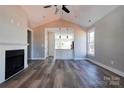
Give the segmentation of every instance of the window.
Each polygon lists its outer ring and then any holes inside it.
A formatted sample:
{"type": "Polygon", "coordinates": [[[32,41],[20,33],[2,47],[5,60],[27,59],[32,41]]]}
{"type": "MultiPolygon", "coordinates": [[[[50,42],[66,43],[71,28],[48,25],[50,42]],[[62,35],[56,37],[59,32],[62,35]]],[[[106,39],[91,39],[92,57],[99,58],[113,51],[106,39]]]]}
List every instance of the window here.
{"type": "Polygon", "coordinates": [[[74,37],[73,38],[73,33],[66,33],[66,30],[65,33],[60,32],[62,33],[55,33],[55,49],[72,49],[73,45],[74,37]]]}
{"type": "Polygon", "coordinates": [[[88,35],[88,53],[89,55],[93,55],[94,57],[95,53],[95,29],[93,28],[89,30],[88,35]]]}

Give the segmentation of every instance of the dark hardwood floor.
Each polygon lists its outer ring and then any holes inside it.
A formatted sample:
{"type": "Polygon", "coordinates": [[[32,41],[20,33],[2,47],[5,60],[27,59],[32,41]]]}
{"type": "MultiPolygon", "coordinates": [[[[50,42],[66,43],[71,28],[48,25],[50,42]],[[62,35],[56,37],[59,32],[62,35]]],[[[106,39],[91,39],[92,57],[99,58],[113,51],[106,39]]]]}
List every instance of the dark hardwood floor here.
{"type": "Polygon", "coordinates": [[[28,68],[23,71],[5,82],[0,85],[0,87],[5,88],[54,88],[90,88],[101,87],[99,88],[108,87],[106,88],[115,87],[124,87],[124,78],[117,75],[113,73],[87,61],[83,61],[65,60],[58,60],[54,61],[50,58],[44,61],[32,61],[28,68]]]}

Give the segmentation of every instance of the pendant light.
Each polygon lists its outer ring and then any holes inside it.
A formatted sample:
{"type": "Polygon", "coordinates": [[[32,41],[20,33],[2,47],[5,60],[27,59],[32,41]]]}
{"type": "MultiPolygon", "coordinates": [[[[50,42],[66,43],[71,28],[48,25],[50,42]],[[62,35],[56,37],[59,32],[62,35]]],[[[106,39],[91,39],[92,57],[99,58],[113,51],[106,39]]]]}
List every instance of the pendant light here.
{"type": "Polygon", "coordinates": [[[60,32],[59,40],[60,38],[61,40],[61,28],[59,28],[60,32]]]}
{"type": "Polygon", "coordinates": [[[67,30],[67,40],[69,38],[68,33],[68,27],[67,30]]]}
{"type": "Polygon", "coordinates": [[[61,40],[61,35],[59,37],[61,40]]]}

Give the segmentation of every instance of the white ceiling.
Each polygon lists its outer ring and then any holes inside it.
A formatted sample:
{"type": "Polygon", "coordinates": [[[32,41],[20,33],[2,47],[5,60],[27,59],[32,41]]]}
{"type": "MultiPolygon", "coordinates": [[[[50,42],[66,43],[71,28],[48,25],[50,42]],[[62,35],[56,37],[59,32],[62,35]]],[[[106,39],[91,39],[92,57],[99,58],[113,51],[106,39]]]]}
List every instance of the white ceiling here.
{"type": "Polygon", "coordinates": [[[27,14],[29,23],[29,26],[32,28],[36,27],[43,24],[47,23],[51,21],[56,20],[60,18],[64,19],[71,22],[78,24],[83,27],[88,27],[90,26],[97,21],[106,15],[114,9],[118,7],[119,6],[113,5],[72,5],[66,6],[70,11],[70,13],[68,14],[62,11],[61,8],[61,6],[57,6],[60,10],[58,13],[58,14],[55,15],[55,7],[53,6],[50,8],[45,8],[44,10],[43,5],[28,5],[26,6],[21,6],[27,14]],[[91,20],[91,22],[88,21],[91,20]]]}

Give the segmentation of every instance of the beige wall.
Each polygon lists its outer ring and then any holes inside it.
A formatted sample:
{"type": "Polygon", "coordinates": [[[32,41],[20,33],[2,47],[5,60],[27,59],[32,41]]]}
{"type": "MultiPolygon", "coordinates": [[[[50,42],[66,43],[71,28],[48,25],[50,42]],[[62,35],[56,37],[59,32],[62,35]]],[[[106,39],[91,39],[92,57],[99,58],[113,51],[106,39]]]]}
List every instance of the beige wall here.
{"type": "Polygon", "coordinates": [[[33,29],[34,30],[33,35],[33,57],[36,58],[44,58],[44,49],[45,51],[44,46],[44,40],[45,42],[44,38],[45,38],[44,34],[45,28],[49,28],[64,27],[70,27],[74,29],[75,31],[75,58],[84,58],[86,54],[86,34],[85,30],[84,30],[79,26],[70,22],[60,19],[55,21],[54,21],[47,24],[42,25],[33,29]]]}

